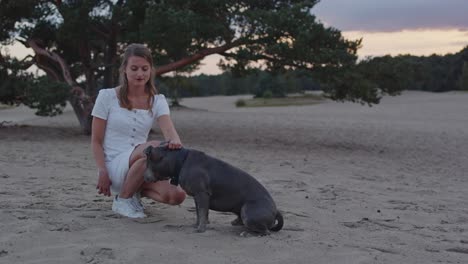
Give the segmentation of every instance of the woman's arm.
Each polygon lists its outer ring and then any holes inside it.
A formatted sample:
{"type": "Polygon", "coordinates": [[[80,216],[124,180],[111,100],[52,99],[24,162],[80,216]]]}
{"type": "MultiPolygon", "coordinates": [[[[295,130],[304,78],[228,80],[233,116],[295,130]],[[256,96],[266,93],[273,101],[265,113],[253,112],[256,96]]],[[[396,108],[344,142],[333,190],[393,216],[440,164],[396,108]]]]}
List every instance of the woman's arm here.
{"type": "Polygon", "coordinates": [[[179,136],[177,132],[169,115],[161,115],[157,120],[159,126],[162,132],[165,139],[169,141],[170,141],[168,147],[171,149],[178,149],[182,147],[182,144],[179,136]]]}
{"type": "Polygon", "coordinates": [[[98,173],[99,177],[97,187],[95,187],[99,190],[99,194],[103,194],[107,196],[111,196],[110,188],[111,182],[107,170],[105,163],[105,160],[103,146],[104,137],[107,121],[101,118],[93,117],[92,126],[92,130],[91,141],[92,149],[95,161],[98,168],[98,173]]]}

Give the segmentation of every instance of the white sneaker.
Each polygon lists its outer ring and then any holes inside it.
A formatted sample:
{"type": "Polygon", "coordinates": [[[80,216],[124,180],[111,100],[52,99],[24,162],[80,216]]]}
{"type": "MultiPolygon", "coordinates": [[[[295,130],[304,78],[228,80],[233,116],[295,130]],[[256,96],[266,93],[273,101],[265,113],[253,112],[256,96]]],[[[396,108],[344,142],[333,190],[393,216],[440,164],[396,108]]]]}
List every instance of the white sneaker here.
{"type": "Polygon", "coordinates": [[[133,202],[133,203],[138,212],[144,212],[144,208],[145,209],[143,204],[141,200],[141,194],[138,192],[137,192],[132,196],[133,202]]]}
{"type": "Polygon", "coordinates": [[[141,211],[138,211],[136,207],[133,202],[133,198],[129,198],[125,199],[123,198],[119,198],[117,194],[114,199],[113,201],[112,210],[117,213],[124,216],[131,218],[143,218],[147,216],[141,211]]]}

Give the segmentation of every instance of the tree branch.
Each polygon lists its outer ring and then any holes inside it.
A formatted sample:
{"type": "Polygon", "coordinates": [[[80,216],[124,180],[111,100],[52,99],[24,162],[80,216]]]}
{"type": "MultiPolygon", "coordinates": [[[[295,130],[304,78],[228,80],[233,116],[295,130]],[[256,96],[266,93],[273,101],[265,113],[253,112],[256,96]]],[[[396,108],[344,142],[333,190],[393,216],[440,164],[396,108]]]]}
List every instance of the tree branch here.
{"type": "MultiPolygon", "coordinates": [[[[71,78],[70,70],[68,65],[63,58],[60,57],[57,53],[49,51],[39,46],[35,39],[28,39],[27,43],[34,51],[38,55],[47,58],[51,61],[56,62],[60,67],[62,76],[64,81],[72,88],[71,91],[72,96],[70,97],[70,101],[73,108],[80,122],[87,122],[88,117],[91,112],[93,106],[93,102],[90,97],[85,93],[84,89],[77,85],[75,81],[71,78]]],[[[40,66],[49,73],[56,73],[56,78],[61,79],[56,71],[43,65],[40,66]]]]}
{"type": "MultiPolygon", "coordinates": [[[[312,70],[315,66],[311,62],[309,66],[308,66],[304,64],[300,64],[296,63],[293,61],[287,61],[283,59],[277,59],[271,56],[269,56],[265,54],[257,54],[249,61],[254,61],[263,60],[272,62],[276,62],[281,61],[284,65],[306,70],[312,70]]],[[[225,52],[220,54],[224,56],[224,57],[228,57],[231,58],[236,59],[236,56],[237,55],[225,52]]]]}
{"type": "Polygon", "coordinates": [[[74,81],[71,76],[69,67],[62,57],[60,57],[57,53],[48,51],[37,44],[36,40],[30,39],[28,39],[27,42],[30,47],[35,51],[35,53],[46,57],[53,61],[55,61],[60,66],[62,73],[63,78],[66,83],[72,87],[76,85],[74,81]]]}
{"type": "MultiPolygon", "coordinates": [[[[105,39],[108,39],[110,37],[110,33],[105,32],[97,27],[100,25],[93,25],[91,24],[90,26],[91,30],[92,30],[99,35],[105,39]]],[[[103,27],[105,26],[103,25],[102,25],[103,27]]]]}
{"type": "Polygon", "coordinates": [[[36,58],[36,64],[38,67],[46,72],[47,76],[55,80],[56,81],[62,81],[62,79],[61,77],[54,68],[48,65],[46,65],[46,63],[41,60],[39,55],[37,55],[36,58]]]}
{"type": "Polygon", "coordinates": [[[209,55],[216,54],[221,54],[226,51],[232,48],[245,44],[247,42],[243,39],[239,39],[235,41],[224,45],[219,47],[205,49],[191,56],[187,57],[166,65],[157,68],[155,73],[157,77],[158,76],[175,70],[195,62],[200,60],[209,55]]]}

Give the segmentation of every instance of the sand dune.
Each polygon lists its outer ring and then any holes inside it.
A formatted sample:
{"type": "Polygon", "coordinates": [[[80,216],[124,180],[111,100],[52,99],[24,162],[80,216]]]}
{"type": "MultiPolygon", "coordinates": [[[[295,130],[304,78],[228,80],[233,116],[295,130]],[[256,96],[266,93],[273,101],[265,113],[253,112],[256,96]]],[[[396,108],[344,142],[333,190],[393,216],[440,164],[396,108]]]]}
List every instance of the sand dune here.
{"type": "MultiPolygon", "coordinates": [[[[206,233],[196,234],[191,225],[195,219],[192,199],[187,199],[181,206],[168,206],[144,200],[149,217],[142,220],[133,220],[119,217],[111,211],[111,198],[99,196],[95,191],[96,173],[88,136],[81,135],[75,115],[68,109],[63,116],[51,118],[35,117],[29,109],[20,108],[0,110],[0,121],[12,121],[0,129],[0,263],[291,263],[468,263],[468,247],[468,93],[450,93],[436,94],[406,91],[402,96],[384,98],[382,103],[371,108],[349,103],[326,102],[311,106],[236,109],[233,104],[238,97],[187,98],[181,102],[190,108],[172,111],[173,120],[186,146],[204,151],[251,173],[268,188],[285,217],[285,229],[266,237],[241,237],[242,228],[229,225],[234,216],[210,211],[211,222],[206,233]]],[[[159,140],[161,136],[156,128],[150,137],[159,140]]]]}

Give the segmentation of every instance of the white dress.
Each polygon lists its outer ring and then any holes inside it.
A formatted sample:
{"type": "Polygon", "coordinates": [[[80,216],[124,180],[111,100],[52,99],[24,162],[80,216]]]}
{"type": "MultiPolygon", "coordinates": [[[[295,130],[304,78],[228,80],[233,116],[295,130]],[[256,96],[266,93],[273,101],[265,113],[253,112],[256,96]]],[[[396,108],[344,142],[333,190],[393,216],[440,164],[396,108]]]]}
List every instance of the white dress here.
{"type": "Polygon", "coordinates": [[[169,106],[163,94],[155,95],[152,111],[141,109],[135,109],[129,110],[120,106],[115,88],[100,89],[92,112],[92,116],[107,120],[103,145],[106,166],[112,183],[110,188],[114,192],[119,193],[129,168],[129,158],[134,149],[140,144],[147,142],[148,136],[155,119],[163,115],[170,115],[169,106]]]}

